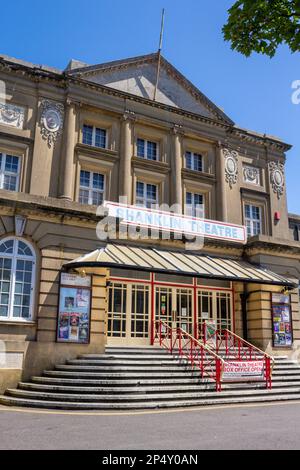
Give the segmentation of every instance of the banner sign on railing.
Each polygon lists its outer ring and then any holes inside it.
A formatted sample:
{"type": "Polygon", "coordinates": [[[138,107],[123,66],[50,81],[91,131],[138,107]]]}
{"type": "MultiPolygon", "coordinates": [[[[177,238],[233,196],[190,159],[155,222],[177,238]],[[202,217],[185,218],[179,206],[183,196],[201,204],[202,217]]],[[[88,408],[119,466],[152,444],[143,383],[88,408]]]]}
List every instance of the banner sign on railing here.
{"type": "Polygon", "coordinates": [[[222,377],[224,381],[249,380],[247,379],[264,380],[264,360],[261,361],[238,361],[234,362],[230,361],[226,361],[224,368],[222,377]]]}

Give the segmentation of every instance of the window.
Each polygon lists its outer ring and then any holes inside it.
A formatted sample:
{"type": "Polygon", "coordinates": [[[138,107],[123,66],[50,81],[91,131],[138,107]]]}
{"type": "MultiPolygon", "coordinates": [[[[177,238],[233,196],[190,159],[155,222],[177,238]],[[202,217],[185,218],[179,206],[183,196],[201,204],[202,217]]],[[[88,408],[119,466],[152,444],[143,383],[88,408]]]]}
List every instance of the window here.
{"type": "Polygon", "coordinates": [[[141,182],[137,182],[136,185],[136,205],[145,207],[150,208],[154,205],[158,205],[158,189],[157,185],[150,184],[141,182]]]}
{"type": "Polygon", "coordinates": [[[14,191],[19,191],[19,178],[20,166],[19,157],[2,153],[0,153],[0,189],[4,189],[14,191]]]}
{"type": "Polygon", "coordinates": [[[143,158],[150,160],[154,160],[154,161],[158,159],[158,144],[155,142],[153,142],[138,138],[137,141],[137,156],[143,158]]]}
{"type": "Polygon", "coordinates": [[[93,126],[84,124],[86,125],[83,125],[83,142],[84,144],[96,147],[105,148],[107,147],[107,131],[104,129],[97,128],[93,126]]]}
{"type": "Polygon", "coordinates": [[[32,249],[27,243],[21,240],[13,238],[9,238],[0,242],[0,319],[5,320],[28,320],[32,319],[32,312],[35,266],[35,257],[32,249]]]}
{"type": "Polygon", "coordinates": [[[201,172],[203,171],[203,159],[202,155],[188,151],[187,151],[185,155],[185,165],[186,169],[188,169],[201,172]]]}
{"type": "Polygon", "coordinates": [[[186,199],[185,214],[192,217],[204,218],[205,216],[205,208],[204,195],[202,194],[187,192],[186,195],[186,199]]]}
{"type": "Polygon", "coordinates": [[[81,170],[80,173],[80,181],[79,198],[79,202],[82,204],[97,205],[101,205],[103,201],[104,197],[105,176],[103,174],[97,173],[91,171],[81,170]]]}
{"type": "Polygon", "coordinates": [[[257,235],[261,233],[262,231],[262,211],[261,207],[250,204],[245,204],[245,222],[247,229],[247,233],[249,237],[257,235]]]}

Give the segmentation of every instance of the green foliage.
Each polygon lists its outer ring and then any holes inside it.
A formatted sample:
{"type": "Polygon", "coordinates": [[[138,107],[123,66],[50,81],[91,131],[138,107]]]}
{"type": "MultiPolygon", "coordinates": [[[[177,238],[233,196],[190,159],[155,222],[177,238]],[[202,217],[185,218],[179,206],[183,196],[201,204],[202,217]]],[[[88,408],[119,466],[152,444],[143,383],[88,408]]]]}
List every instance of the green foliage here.
{"type": "Polygon", "coordinates": [[[225,40],[229,41],[233,50],[236,50],[248,57],[253,52],[265,54],[271,57],[275,55],[277,49],[280,44],[287,44],[292,52],[300,51],[300,0],[238,0],[228,11],[229,15],[228,22],[223,28],[223,32],[225,40]]]}

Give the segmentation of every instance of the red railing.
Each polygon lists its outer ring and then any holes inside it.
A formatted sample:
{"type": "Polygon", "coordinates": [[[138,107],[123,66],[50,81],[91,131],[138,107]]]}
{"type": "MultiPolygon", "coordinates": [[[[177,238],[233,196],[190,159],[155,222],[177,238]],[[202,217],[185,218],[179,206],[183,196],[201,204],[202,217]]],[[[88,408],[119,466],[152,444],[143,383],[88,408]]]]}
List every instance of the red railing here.
{"type": "Polygon", "coordinates": [[[245,340],[234,333],[227,329],[213,331],[210,327],[204,323],[200,328],[199,335],[205,345],[215,350],[218,355],[221,353],[226,362],[235,361],[243,361],[247,362],[256,361],[264,361],[264,376],[267,388],[272,388],[272,373],[274,365],[274,360],[271,356],[245,340]],[[206,330],[210,328],[210,331],[206,330]]]}
{"type": "Polygon", "coordinates": [[[198,369],[203,379],[205,375],[216,382],[216,391],[221,391],[222,386],[222,382],[234,382],[244,380],[265,380],[267,389],[272,387],[272,373],[274,362],[272,357],[228,330],[224,330],[221,332],[217,330],[208,336],[205,330],[200,332],[203,340],[198,340],[180,328],[173,328],[162,321],[158,321],[155,325],[155,335],[154,342],[158,342],[160,346],[166,349],[172,354],[176,354],[187,359],[192,368],[198,369]],[[250,376],[249,373],[249,364],[250,366],[250,376]]]}
{"type": "Polygon", "coordinates": [[[185,358],[190,364],[192,368],[198,369],[202,378],[206,376],[215,381],[217,391],[221,391],[222,375],[224,364],[224,360],[208,347],[180,328],[173,328],[161,321],[156,323],[155,334],[155,338],[154,342],[158,342],[160,346],[168,350],[172,354],[177,354],[181,357],[185,358]]]}

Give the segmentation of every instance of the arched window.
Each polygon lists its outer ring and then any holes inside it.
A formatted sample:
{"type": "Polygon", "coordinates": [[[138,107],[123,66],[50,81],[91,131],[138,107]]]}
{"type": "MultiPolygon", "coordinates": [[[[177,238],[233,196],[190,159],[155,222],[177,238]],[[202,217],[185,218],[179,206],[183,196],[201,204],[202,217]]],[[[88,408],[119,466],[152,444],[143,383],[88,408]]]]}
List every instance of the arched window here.
{"type": "Polygon", "coordinates": [[[35,255],[33,250],[26,241],[16,238],[6,238],[0,242],[0,320],[32,320],[34,282],[35,270],[35,255]]]}

